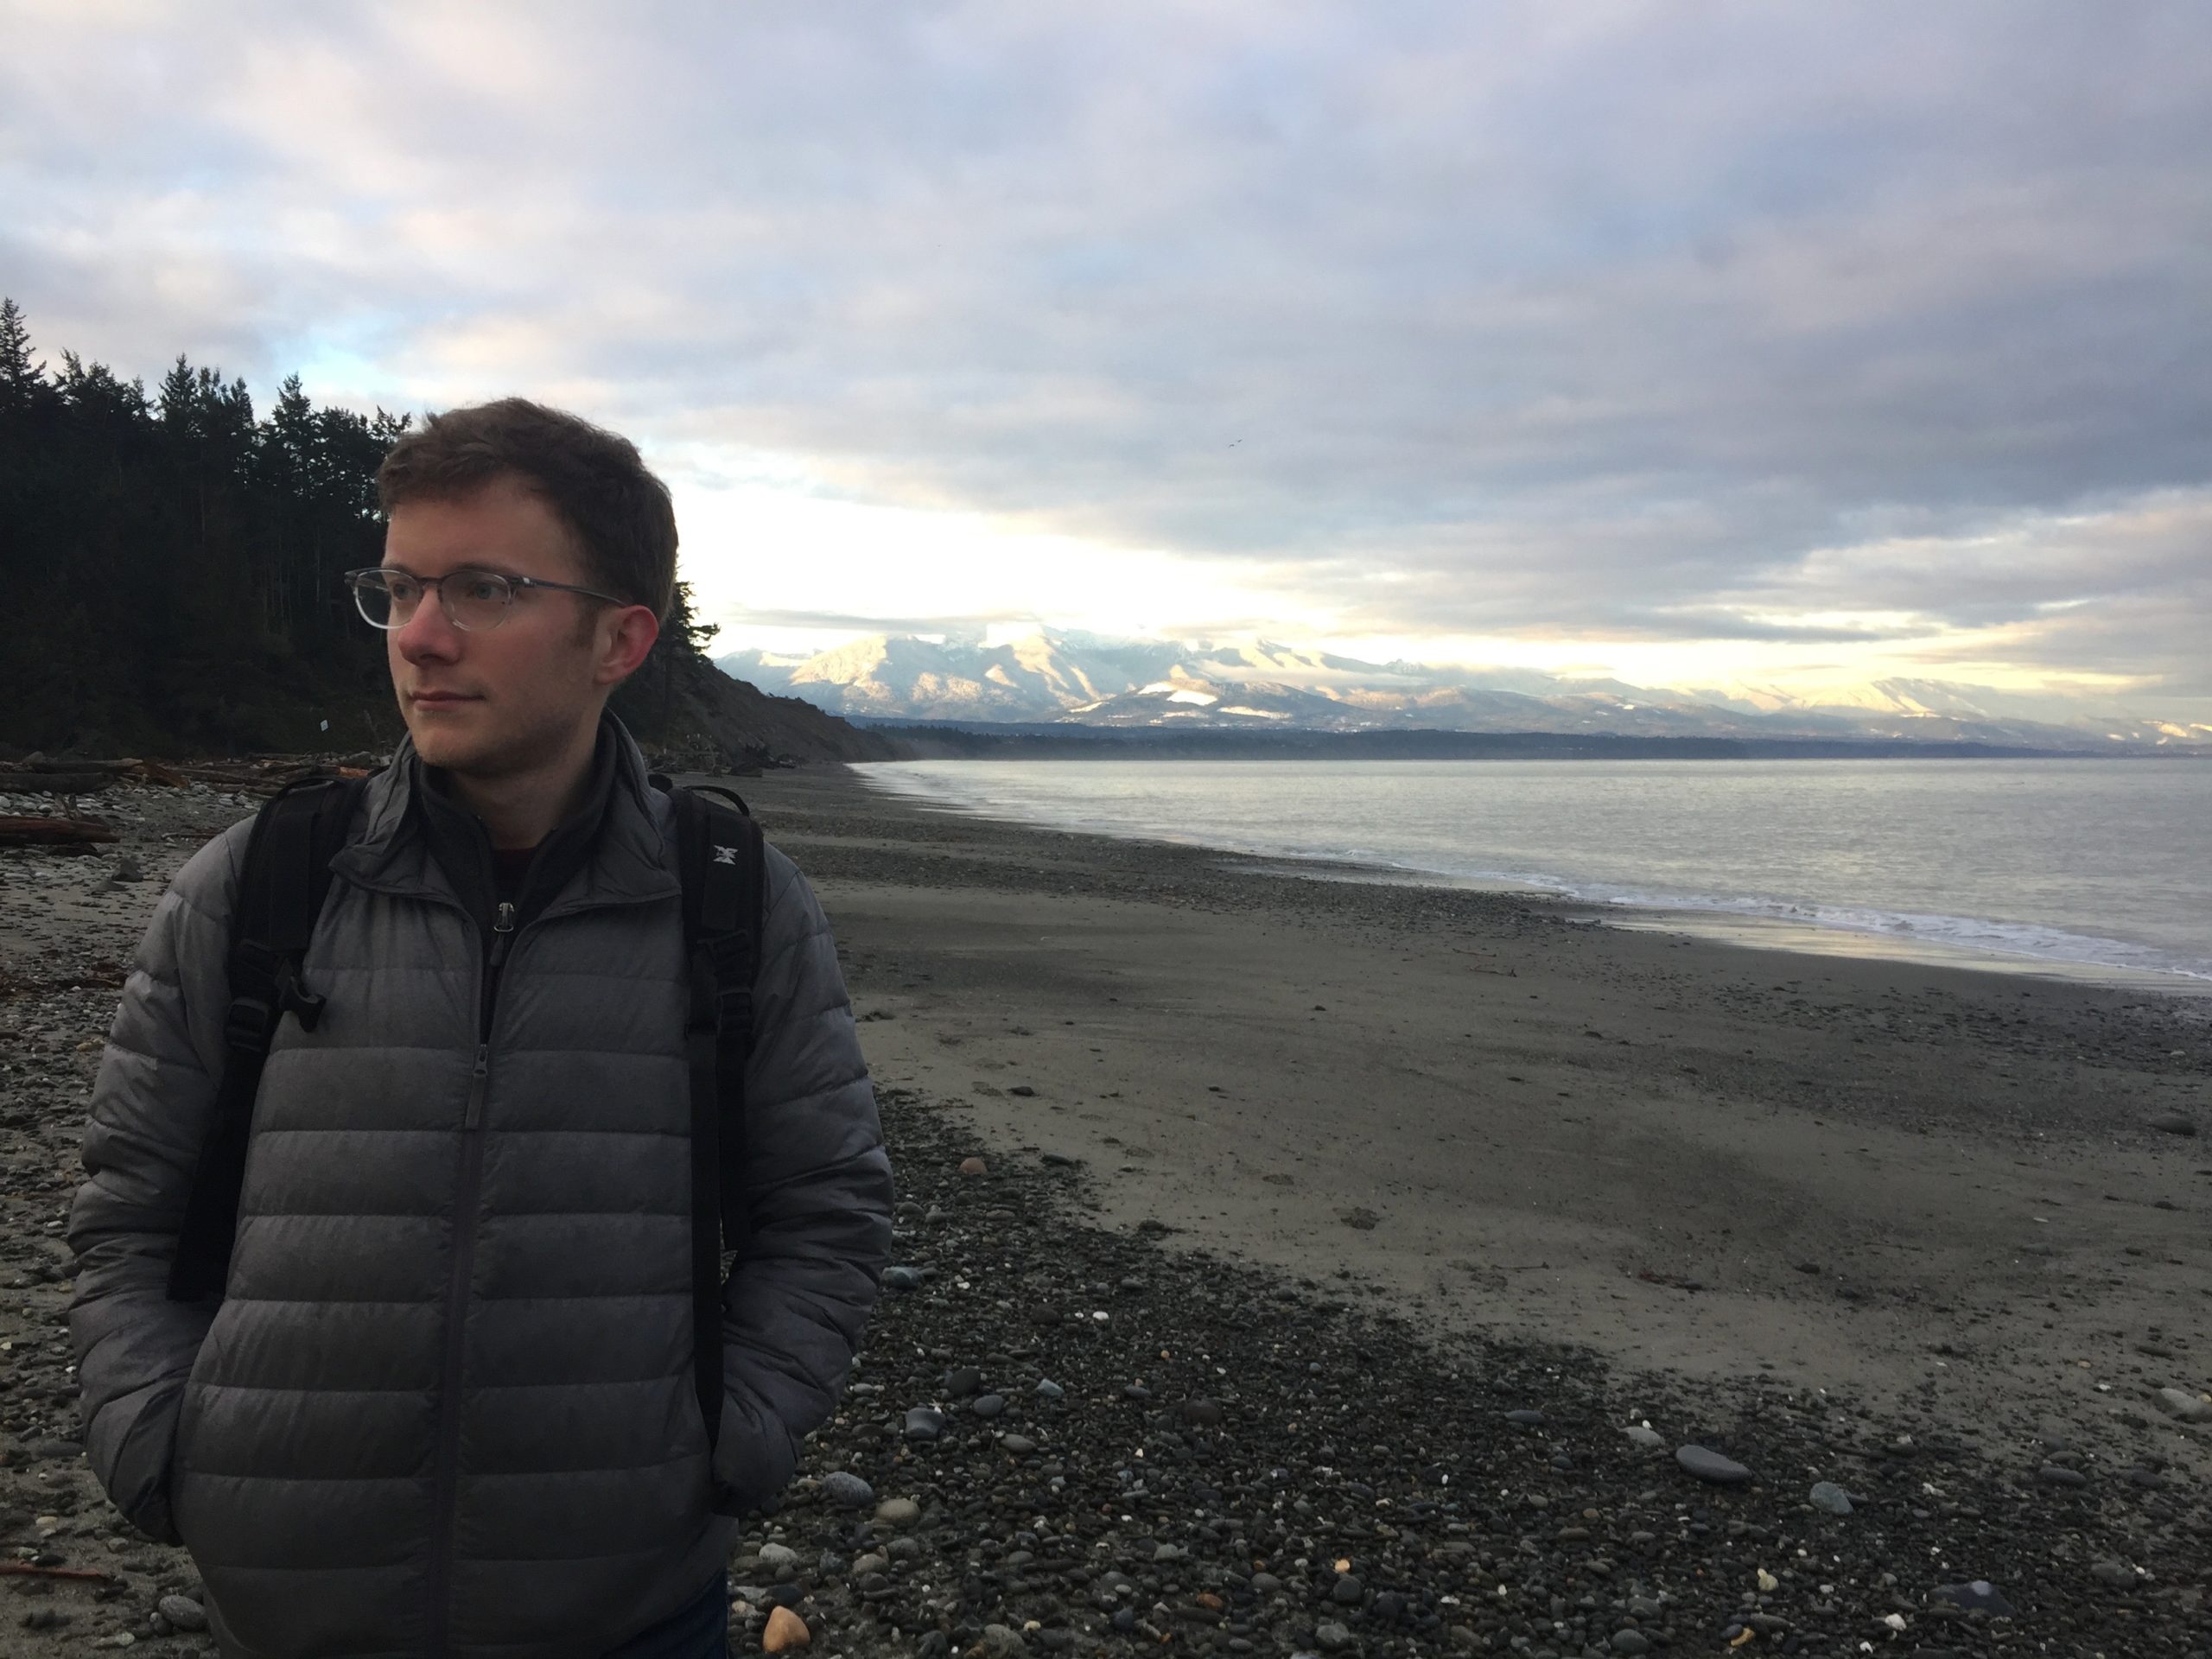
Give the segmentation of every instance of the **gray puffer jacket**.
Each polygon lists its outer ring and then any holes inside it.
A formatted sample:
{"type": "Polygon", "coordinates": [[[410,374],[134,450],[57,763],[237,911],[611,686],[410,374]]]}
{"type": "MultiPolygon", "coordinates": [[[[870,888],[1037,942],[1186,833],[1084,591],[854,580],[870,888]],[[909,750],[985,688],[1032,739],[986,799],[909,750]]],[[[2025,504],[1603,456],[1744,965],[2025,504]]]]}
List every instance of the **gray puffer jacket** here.
{"type": "Polygon", "coordinates": [[[752,1242],[725,1283],[726,1400],[712,1468],[692,1374],[684,971],[671,811],[626,734],[607,723],[594,809],[559,889],[526,905],[494,974],[492,932],[434,853],[421,768],[409,747],[371,782],[302,974],[328,1007],[311,1034],[288,1014],[274,1041],[257,1106],[227,1296],[214,1310],[167,1300],[168,1267],[223,1061],[229,922],[249,824],[237,825],[191,859],[160,902],[124,991],[97,1082],[68,1237],[81,1259],[71,1313],[88,1458],[115,1503],[142,1529],[191,1549],[224,1651],[238,1656],[595,1656],[671,1615],[722,1569],[737,1510],[776,1493],[841,1392],[890,1241],[891,1174],[830,933],[806,881],[772,847],[745,1139],[752,1242]]]}

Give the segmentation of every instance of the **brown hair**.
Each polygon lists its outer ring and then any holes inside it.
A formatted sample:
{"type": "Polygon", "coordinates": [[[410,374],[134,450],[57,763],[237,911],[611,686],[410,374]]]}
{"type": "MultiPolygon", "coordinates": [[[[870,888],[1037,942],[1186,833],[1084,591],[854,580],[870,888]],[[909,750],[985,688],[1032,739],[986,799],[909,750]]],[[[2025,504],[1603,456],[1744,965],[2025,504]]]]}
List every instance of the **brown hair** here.
{"type": "Polygon", "coordinates": [[[670,493],[629,441],[575,416],[518,397],[430,415],[422,428],[404,435],[385,456],[376,476],[379,503],[385,512],[411,500],[454,500],[504,478],[516,479],[543,501],[576,539],[591,585],[631,603],[646,605],[664,622],[673,603],[677,536],[670,493]]]}

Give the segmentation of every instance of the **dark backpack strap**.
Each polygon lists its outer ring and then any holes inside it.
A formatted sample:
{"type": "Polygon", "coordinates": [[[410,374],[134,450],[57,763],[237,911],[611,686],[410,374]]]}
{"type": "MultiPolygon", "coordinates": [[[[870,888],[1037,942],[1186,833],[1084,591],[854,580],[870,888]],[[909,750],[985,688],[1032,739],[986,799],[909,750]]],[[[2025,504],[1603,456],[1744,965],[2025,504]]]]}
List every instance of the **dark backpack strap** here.
{"type": "Polygon", "coordinates": [[[745,1076],[753,1039],[753,988],[759,971],[766,899],[764,841],[759,826],[735,795],[709,787],[668,789],[675,810],[690,989],[685,1047],[690,1079],[695,1379],[709,1448],[717,1442],[724,1391],[721,1310],[721,1249],[742,1248],[747,1226],[741,1203],[745,1139],[745,1076]],[[734,807],[706,798],[709,790],[735,804],[734,807]]]}
{"type": "Polygon", "coordinates": [[[228,969],[231,1001],[225,1025],[226,1058],[207,1138],[195,1166],[168,1285],[172,1300],[194,1301],[223,1297],[232,1257],[253,1109],[266,1056],[283,1014],[291,1011],[308,1031],[316,1027],[325,1003],[299,978],[302,963],[332,880],[330,861],[342,846],[365,784],[362,779],[317,778],[294,783],[263,806],[250,835],[234,907],[228,969]]]}

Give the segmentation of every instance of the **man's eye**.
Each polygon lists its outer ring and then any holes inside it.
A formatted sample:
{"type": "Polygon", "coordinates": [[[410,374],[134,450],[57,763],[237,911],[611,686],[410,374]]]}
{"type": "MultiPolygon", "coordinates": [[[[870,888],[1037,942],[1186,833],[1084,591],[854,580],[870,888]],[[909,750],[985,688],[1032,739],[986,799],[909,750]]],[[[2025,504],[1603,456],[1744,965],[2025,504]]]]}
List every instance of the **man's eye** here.
{"type": "Polygon", "coordinates": [[[419,584],[411,577],[387,575],[381,578],[382,584],[391,599],[399,603],[411,603],[419,599],[422,590],[419,584]]]}
{"type": "Polygon", "coordinates": [[[496,603],[505,596],[505,584],[499,577],[488,575],[472,575],[461,584],[461,596],[468,601],[481,603],[496,603]]]}

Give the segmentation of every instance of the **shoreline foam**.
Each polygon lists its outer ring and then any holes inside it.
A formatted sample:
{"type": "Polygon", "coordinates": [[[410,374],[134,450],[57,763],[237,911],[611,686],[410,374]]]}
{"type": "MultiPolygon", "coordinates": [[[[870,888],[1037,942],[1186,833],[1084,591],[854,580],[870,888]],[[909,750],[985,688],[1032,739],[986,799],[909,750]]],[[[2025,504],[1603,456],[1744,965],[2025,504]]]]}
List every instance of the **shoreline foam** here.
{"type": "Polygon", "coordinates": [[[2154,947],[2053,927],[1978,918],[1858,908],[1764,897],[1651,893],[1534,872],[1452,871],[1410,863],[1358,848],[1308,851],[1218,836],[1179,836],[1077,816],[1026,815],[1007,803],[980,803],[893,778],[911,777],[864,764],[849,769],[869,789],[918,808],[1028,829],[1219,852],[1300,879],[1372,883],[1533,897],[1583,912],[1609,926],[1678,934],[1747,948],[1966,969],[2186,997],[2212,995],[2212,961],[2190,965],[2154,947]]]}

